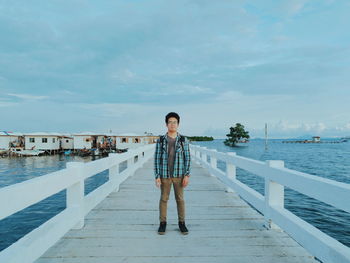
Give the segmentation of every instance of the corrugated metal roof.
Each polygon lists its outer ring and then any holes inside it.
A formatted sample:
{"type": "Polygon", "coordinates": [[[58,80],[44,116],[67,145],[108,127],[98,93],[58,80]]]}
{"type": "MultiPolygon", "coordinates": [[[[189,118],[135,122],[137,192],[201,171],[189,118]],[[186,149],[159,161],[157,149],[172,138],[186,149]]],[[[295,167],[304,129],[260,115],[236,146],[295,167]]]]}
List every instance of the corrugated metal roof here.
{"type": "Polygon", "coordinates": [[[146,135],[142,135],[134,133],[121,133],[123,134],[118,134],[115,136],[136,136],[141,137],[139,136],[144,136],[146,135]]]}
{"type": "Polygon", "coordinates": [[[0,136],[23,136],[23,133],[16,132],[12,132],[0,131],[0,136]]]}
{"type": "Polygon", "coordinates": [[[32,132],[28,133],[24,133],[24,136],[63,136],[59,133],[55,132],[32,132]]]}
{"type": "Polygon", "coordinates": [[[28,132],[24,133],[16,132],[12,132],[0,131],[0,136],[52,136],[63,137],[84,136],[126,136],[124,137],[131,136],[135,137],[148,136],[155,136],[153,135],[142,134],[130,133],[123,133],[119,134],[115,133],[99,133],[87,131],[85,132],[68,134],[68,133],[48,132],[28,132]]]}
{"type": "Polygon", "coordinates": [[[74,133],[71,135],[76,136],[84,136],[99,135],[103,135],[103,134],[91,132],[87,131],[88,132],[74,133]]]}

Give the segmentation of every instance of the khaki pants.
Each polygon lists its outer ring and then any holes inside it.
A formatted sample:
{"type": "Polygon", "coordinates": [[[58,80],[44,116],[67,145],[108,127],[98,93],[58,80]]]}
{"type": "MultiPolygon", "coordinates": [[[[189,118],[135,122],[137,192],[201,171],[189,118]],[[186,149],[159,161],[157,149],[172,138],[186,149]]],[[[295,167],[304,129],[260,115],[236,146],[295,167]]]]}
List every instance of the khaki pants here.
{"type": "Polygon", "coordinates": [[[183,176],[179,178],[167,178],[161,179],[161,195],[159,205],[159,213],[160,211],[159,218],[160,222],[168,221],[167,220],[167,203],[169,199],[170,189],[171,191],[171,185],[173,185],[175,196],[175,198],[177,205],[178,221],[185,221],[185,205],[183,195],[184,191],[184,187],[182,185],[183,176]]]}

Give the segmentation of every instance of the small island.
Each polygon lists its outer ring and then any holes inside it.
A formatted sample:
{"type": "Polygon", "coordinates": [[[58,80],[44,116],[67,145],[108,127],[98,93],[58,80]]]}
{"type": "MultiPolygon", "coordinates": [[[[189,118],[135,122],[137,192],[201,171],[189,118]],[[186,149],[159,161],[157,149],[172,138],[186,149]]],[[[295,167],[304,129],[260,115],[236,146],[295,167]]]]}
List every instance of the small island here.
{"type": "Polygon", "coordinates": [[[236,123],[235,127],[230,127],[230,133],[225,135],[228,137],[224,142],[224,144],[231,147],[248,146],[250,135],[249,137],[249,132],[244,129],[244,125],[240,124],[241,123],[236,123]]]}
{"type": "Polygon", "coordinates": [[[213,141],[214,139],[213,137],[209,136],[187,136],[187,138],[191,141],[213,141]]]}

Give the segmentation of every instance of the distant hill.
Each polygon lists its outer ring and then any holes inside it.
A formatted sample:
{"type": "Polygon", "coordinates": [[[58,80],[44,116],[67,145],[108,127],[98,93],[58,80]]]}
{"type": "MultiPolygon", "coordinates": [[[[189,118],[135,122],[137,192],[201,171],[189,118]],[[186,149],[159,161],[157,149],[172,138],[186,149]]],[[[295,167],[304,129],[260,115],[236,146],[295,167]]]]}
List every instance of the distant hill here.
{"type": "Polygon", "coordinates": [[[207,136],[187,136],[188,139],[192,141],[210,141],[214,140],[214,138],[210,136],[211,137],[207,136]]]}

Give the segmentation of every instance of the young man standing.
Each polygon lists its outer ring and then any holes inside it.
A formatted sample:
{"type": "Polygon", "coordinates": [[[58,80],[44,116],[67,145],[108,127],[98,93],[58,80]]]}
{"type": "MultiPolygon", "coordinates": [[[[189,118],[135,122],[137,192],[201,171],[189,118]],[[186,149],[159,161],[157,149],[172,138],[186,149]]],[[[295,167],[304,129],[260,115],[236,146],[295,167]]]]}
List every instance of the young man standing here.
{"type": "Polygon", "coordinates": [[[173,185],[177,207],[179,228],[182,234],[188,234],[188,230],[185,224],[185,215],[184,188],[189,184],[190,170],[190,152],[188,139],[184,136],[178,133],[177,130],[180,122],[180,118],[178,114],[174,112],[169,112],[164,119],[168,130],[166,134],[161,136],[157,141],[154,157],[154,162],[155,182],[157,187],[161,189],[161,194],[159,204],[159,215],[160,225],[158,231],[159,234],[164,234],[166,229],[167,202],[169,198],[171,187],[173,185]]]}

